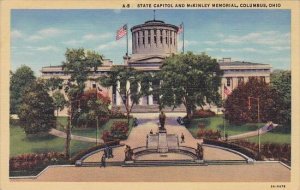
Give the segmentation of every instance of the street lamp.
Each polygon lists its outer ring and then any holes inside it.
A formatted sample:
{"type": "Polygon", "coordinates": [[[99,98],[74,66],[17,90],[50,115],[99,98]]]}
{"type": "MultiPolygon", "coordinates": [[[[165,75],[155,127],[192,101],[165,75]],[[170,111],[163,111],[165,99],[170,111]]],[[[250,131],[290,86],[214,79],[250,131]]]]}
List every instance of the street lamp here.
{"type": "Polygon", "coordinates": [[[223,139],[226,140],[226,136],[225,138],[226,135],[225,130],[225,111],[226,110],[222,109],[223,115],[223,139]]]}
{"type": "MultiPolygon", "coordinates": [[[[251,99],[257,100],[257,121],[259,124],[260,120],[260,99],[258,98],[253,97],[249,96],[248,99],[248,108],[250,111],[251,107],[251,99]]],[[[258,138],[258,158],[260,155],[260,130],[258,125],[257,124],[258,138]]]]}

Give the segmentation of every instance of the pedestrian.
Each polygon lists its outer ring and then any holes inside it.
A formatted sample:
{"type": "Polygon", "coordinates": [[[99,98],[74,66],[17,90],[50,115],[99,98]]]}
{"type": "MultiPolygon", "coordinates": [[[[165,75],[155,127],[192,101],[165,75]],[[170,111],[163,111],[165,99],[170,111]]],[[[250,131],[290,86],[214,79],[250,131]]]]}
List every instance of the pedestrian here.
{"type": "Polygon", "coordinates": [[[150,134],[153,134],[152,128],[150,131],[150,134]]]}
{"type": "Polygon", "coordinates": [[[106,156],[103,154],[101,158],[101,163],[100,167],[104,167],[105,169],[106,165],[106,156]]]}
{"type": "Polygon", "coordinates": [[[113,154],[113,150],[110,146],[109,149],[109,158],[113,158],[114,157],[113,154]]]}
{"type": "Polygon", "coordinates": [[[104,149],[104,154],[105,158],[108,158],[108,149],[107,145],[104,149]]]}
{"type": "Polygon", "coordinates": [[[181,135],[181,143],[184,143],[185,142],[184,139],[185,138],[183,132],[181,135]]]}

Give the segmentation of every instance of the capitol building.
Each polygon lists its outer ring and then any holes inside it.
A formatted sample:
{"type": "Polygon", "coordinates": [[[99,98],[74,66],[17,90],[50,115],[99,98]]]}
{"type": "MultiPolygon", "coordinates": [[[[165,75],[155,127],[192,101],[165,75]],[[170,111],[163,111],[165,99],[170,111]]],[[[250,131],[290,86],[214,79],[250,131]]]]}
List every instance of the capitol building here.
{"type": "MultiPolygon", "coordinates": [[[[142,24],[134,26],[130,29],[132,37],[132,54],[123,56],[124,65],[130,66],[137,70],[154,73],[160,70],[160,67],[167,56],[178,53],[178,44],[177,35],[179,28],[173,24],[169,24],[159,20],[149,20],[142,24]]],[[[257,63],[253,63],[245,61],[234,61],[229,58],[224,58],[218,61],[220,68],[223,72],[220,89],[220,92],[222,99],[226,99],[226,93],[224,93],[224,86],[228,89],[232,90],[237,87],[239,83],[246,82],[251,77],[257,77],[269,84],[270,80],[271,67],[269,64],[257,63]]],[[[116,89],[120,87],[120,84],[117,84],[111,88],[105,89],[93,80],[89,80],[86,85],[86,89],[101,88],[106,95],[107,94],[111,99],[113,106],[122,106],[121,98],[116,89]]],[[[49,66],[41,69],[43,79],[48,79],[54,77],[58,77],[66,80],[70,77],[64,74],[61,66],[49,66]]],[[[96,71],[92,71],[90,75],[90,79],[97,78],[105,73],[110,72],[110,68],[115,64],[107,59],[103,61],[103,65],[99,67],[96,71]]],[[[139,103],[139,106],[144,108],[157,106],[157,101],[158,97],[154,97],[151,95],[142,98],[139,103]]],[[[160,84],[151,84],[155,86],[160,84]]]]}

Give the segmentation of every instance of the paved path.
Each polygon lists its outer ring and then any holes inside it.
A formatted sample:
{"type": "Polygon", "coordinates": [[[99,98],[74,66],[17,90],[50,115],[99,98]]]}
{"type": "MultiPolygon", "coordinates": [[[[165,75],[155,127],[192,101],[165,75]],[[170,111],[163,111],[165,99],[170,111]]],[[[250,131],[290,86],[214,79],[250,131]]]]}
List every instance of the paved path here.
{"type": "MultiPolygon", "coordinates": [[[[83,136],[71,135],[71,139],[74,140],[88,142],[96,142],[96,139],[94,138],[85,137],[83,136]]],[[[49,134],[59,137],[64,138],[66,138],[66,133],[62,131],[52,128],[49,132],[49,134]]],[[[103,143],[103,140],[101,139],[99,140],[98,138],[98,142],[101,143],[103,143]]]]}
{"type": "MultiPolygon", "coordinates": [[[[278,163],[257,163],[253,165],[220,165],[198,166],[182,166],[154,167],[114,167],[112,166],[104,168],[96,167],[51,167],[36,179],[28,179],[10,180],[16,182],[22,181],[37,182],[43,181],[68,182],[277,182],[275,183],[284,182],[290,182],[290,170],[278,163]]],[[[142,189],[141,183],[137,189],[142,189]]],[[[187,189],[183,187],[182,189],[187,189]]],[[[241,189],[243,189],[241,185],[241,189]]]]}
{"type": "Polygon", "coordinates": [[[256,136],[257,136],[259,132],[260,135],[262,135],[277,127],[279,125],[277,124],[272,124],[272,127],[270,128],[269,129],[270,123],[267,123],[267,124],[257,130],[244,133],[236,135],[229,136],[228,139],[229,140],[234,140],[243,139],[256,136]]]}
{"type": "MultiPolygon", "coordinates": [[[[137,117],[139,121],[139,125],[133,128],[127,140],[121,141],[121,143],[131,146],[131,148],[141,147],[142,146],[146,146],[146,137],[149,133],[151,129],[154,133],[158,131],[158,115],[153,113],[147,114],[135,114],[134,117],[137,117]]],[[[176,134],[179,136],[179,140],[181,141],[180,137],[183,133],[185,137],[185,142],[179,144],[182,146],[186,146],[190,147],[197,148],[197,143],[202,143],[202,140],[194,138],[190,132],[183,126],[179,125],[176,121],[177,117],[185,114],[183,113],[166,113],[167,118],[165,126],[168,134],[176,134]]],[[[236,154],[223,150],[216,148],[207,147],[203,147],[204,149],[204,159],[209,160],[244,160],[244,158],[236,154]]],[[[124,152],[125,148],[123,145],[122,147],[114,148],[113,150],[114,158],[107,159],[107,162],[118,161],[123,161],[125,157],[124,152]]],[[[103,150],[90,156],[83,161],[86,162],[99,162],[102,155],[103,155],[103,150]]],[[[182,159],[186,158],[184,155],[178,159],[182,159]]],[[[153,155],[154,160],[158,155],[153,155]]],[[[144,158],[150,159],[149,155],[144,158]]]]}

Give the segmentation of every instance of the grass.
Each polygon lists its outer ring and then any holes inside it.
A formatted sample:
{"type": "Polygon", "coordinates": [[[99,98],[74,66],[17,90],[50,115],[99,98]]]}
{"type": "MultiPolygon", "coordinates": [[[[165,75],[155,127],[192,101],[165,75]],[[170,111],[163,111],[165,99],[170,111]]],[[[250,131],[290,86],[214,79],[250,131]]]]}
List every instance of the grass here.
{"type": "MultiPolygon", "coordinates": [[[[94,138],[96,138],[96,128],[78,128],[74,127],[76,128],[72,128],[72,134],[75,135],[87,137],[94,138]]],[[[101,138],[104,131],[106,130],[110,130],[110,127],[111,129],[113,123],[117,121],[123,121],[127,123],[127,119],[111,119],[103,125],[99,127],[98,132],[98,137],[100,137],[101,138]]],[[[65,117],[59,117],[58,120],[63,124],[67,122],[67,118],[65,117]]],[[[132,128],[133,121],[131,118],[129,123],[129,127],[128,136],[132,128]]],[[[58,127],[58,130],[62,130],[63,132],[63,129],[58,127]]]]}
{"type": "MultiPolygon", "coordinates": [[[[39,135],[27,137],[23,129],[17,125],[10,125],[10,157],[12,157],[20,154],[29,153],[33,153],[56,152],[64,152],[65,140],[62,138],[56,137],[52,135],[48,135],[38,136],[39,135]]],[[[78,141],[72,140],[71,143],[71,156],[75,155],[75,154],[81,150],[83,150],[95,145],[95,143],[78,141]]],[[[72,134],[82,136],[94,138],[96,137],[96,129],[92,128],[87,128],[83,129],[77,128],[72,128],[72,134]]],[[[104,130],[109,130],[112,125],[114,121],[127,121],[127,119],[110,119],[107,123],[102,126],[99,130],[98,136],[101,137],[104,130]]],[[[58,117],[57,121],[65,126],[67,123],[67,117],[58,117]]],[[[132,127],[133,120],[131,118],[130,122],[128,136],[130,132],[132,127]]],[[[57,125],[57,129],[63,131],[65,130],[61,126],[57,125]]]]}
{"type": "MultiPolygon", "coordinates": [[[[197,133],[199,129],[198,126],[201,122],[205,125],[205,129],[218,130],[220,129],[222,137],[224,132],[223,117],[222,115],[212,117],[208,118],[201,118],[193,119],[188,129],[196,139],[197,137],[197,133]]],[[[225,124],[225,131],[228,135],[229,136],[257,130],[257,127],[261,127],[265,125],[265,123],[248,123],[241,125],[237,125],[229,124],[229,122],[225,120],[224,122],[225,124]]],[[[286,143],[290,143],[291,138],[291,134],[287,133],[275,132],[270,132],[265,134],[261,135],[261,143],[279,143],[281,144],[286,143]]],[[[253,137],[248,139],[249,141],[253,142],[257,142],[257,137],[253,137]]]]}
{"type": "MultiPolygon", "coordinates": [[[[56,152],[62,152],[64,151],[65,141],[63,138],[56,137],[52,135],[38,136],[27,137],[23,129],[19,126],[15,125],[11,125],[10,128],[10,157],[12,157],[20,154],[29,153],[33,153],[56,152]]],[[[71,141],[71,154],[72,156],[78,152],[78,151],[83,150],[95,145],[95,143],[84,142],[78,141],[71,141]]]]}

